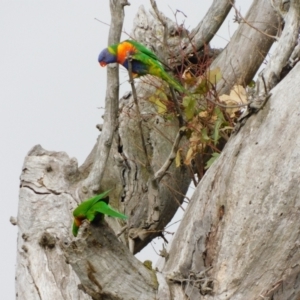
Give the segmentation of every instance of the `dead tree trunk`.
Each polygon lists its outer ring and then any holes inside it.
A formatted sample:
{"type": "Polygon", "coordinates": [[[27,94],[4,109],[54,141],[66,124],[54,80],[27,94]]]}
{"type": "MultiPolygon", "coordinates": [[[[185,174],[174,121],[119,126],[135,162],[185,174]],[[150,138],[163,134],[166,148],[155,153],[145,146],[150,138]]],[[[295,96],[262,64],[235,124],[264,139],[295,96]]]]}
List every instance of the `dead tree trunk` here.
{"type": "MultiPolygon", "coordinates": [[[[290,1],[290,7],[282,6],[276,1],[255,1],[227,47],[211,65],[211,69],[219,67],[223,78],[214,89],[228,92],[235,83],[246,84],[253,78],[274,40],[279,25],[275,11],[285,18],[286,25],[278,43],[280,58],[277,65],[273,58],[258,81],[256,100],[269,99],[257,114],[251,105],[238,130],[230,139],[220,157],[206,173],[197,187],[180,226],[168,248],[168,253],[160,261],[156,270],[139,262],[132,254],[140,250],[155,237],[161,234],[183,200],[191,180],[193,166],[175,167],[173,162],[178,148],[185,152],[188,142],[184,136],[176,145],[179,133],[180,118],[165,117],[158,112],[158,103],[165,103],[171,113],[177,110],[162,82],[151,77],[143,79],[137,86],[138,106],[130,93],[119,101],[117,69],[115,65],[109,67],[105,117],[100,137],[92,152],[81,167],[64,153],[49,152],[36,145],[25,158],[21,179],[19,209],[17,223],[19,227],[17,265],[17,295],[19,299],[225,299],[300,299],[299,236],[299,187],[300,139],[297,133],[300,111],[297,101],[300,90],[299,50],[296,43],[299,26],[299,0],[290,1]],[[114,187],[110,197],[110,204],[130,216],[127,224],[108,217],[103,224],[85,224],[81,227],[78,238],[71,237],[72,212],[76,205],[90,196],[114,187]],[[271,89],[272,97],[262,97],[265,88],[271,89]],[[283,73],[284,68],[293,71],[283,73]]],[[[162,60],[176,64],[175,53],[182,63],[189,52],[200,52],[203,45],[207,44],[230,10],[230,1],[214,1],[204,20],[213,20],[209,31],[207,22],[201,22],[190,34],[156,11],[149,14],[141,7],[135,20],[134,37],[154,51],[160,51],[162,60]]],[[[116,43],[120,37],[125,0],[110,0],[113,21],[108,43],[116,43]]]]}
{"type": "Polygon", "coordinates": [[[178,299],[184,299],[184,294],[190,299],[201,299],[201,293],[204,299],[265,299],[299,299],[300,295],[299,277],[300,273],[299,259],[300,231],[298,223],[300,210],[299,177],[300,154],[299,156],[300,139],[297,133],[300,113],[299,102],[300,67],[298,63],[294,70],[272,90],[272,96],[261,112],[252,116],[238,134],[229,141],[218,160],[206,173],[194,194],[178,230],[171,244],[168,259],[160,262],[162,274],[168,281],[172,295],[178,295],[178,299]]]}

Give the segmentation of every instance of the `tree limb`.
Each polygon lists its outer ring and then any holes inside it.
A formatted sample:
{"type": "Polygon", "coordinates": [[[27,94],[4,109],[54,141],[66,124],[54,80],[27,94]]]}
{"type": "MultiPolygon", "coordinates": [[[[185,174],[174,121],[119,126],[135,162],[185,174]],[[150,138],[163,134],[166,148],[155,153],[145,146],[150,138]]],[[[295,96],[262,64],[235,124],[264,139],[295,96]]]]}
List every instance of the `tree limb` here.
{"type": "MultiPolygon", "coordinates": [[[[165,45],[166,46],[162,49],[166,50],[167,48],[167,47],[168,29],[166,19],[165,21],[165,16],[159,11],[155,0],[150,0],[151,4],[152,7],[158,19],[162,25],[164,29],[163,40],[163,45],[165,45]]],[[[166,53],[164,50],[163,57],[166,58],[166,53]]]]}
{"type": "Polygon", "coordinates": [[[214,0],[206,15],[199,23],[191,32],[189,36],[191,42],[187,46],[187,48],[183,51],[186,53],[193,53],[194,49],[198,50],[202,48],[209,43],[225,20],[230,10],[232,5],[230,0],[214,0]]]}
{"type": "Polygon", "coordinates": [[[176,154],[178,150],[179,144],[181,139],[184,134],[184,130],[180,128],[176,136],[170,153],[168,157],[162,167],[156,172],[154,176],[154,180],[160,182],[163,177],[164,176],[176,157],[176,154]]]}
{"type": "Polygon", "coordinates": [[[138,119],[138,125],[140,130],[140,134],[142,143],[143,149],[145,153],[146,163],[146,167],[148,171],[152,174],[153,173],[150,163],[148,153],[144,136],[142,126],[142,119],[139,107],[137,95],[132,72],[132,56],[130,55],[127,56],[128,62],[128,68],[129,80],[131,87],[132,91],[132,95],[134,100],[135,105],[138,119]]]}
{"type": "Polygon", "coordinates": [[[270,36],[275,36],[278,28],[278,19],[269,1],[264,1],[254,0],[245,18],[246,23],[241,23],[226,47],[221,53],[213,62],[210,67],[212,70],[220,67],[220,73],[222,74],[222,78],[217,84],[216,89],[219,95],[228,94],[234,84],[239,84],[246,86],[252,79],[265,58],[274,40],[274,39],[263,34],[266,33],[270,36]],[[247,23],[251,23],[256,29],[251,28],[247,23]]]}
{"type": "MultiPolygon", "coordinates": [[[[87,178],[82,184],[82,191],[86,193],[88,191],[92,194],[99,192],[101,183],[110,151],[114,134],[117,126],[119,91],[119,80],[118,67],[115,65],[107,67],[107,84],[105,104],[105,114],[102,132],[98,141],[97,149],[94,157],[94,161],[91,172],[87,178]]],[[[110,0],[111,17],[114,21],[111,24],[109,32],[108,44],[114,44],[119,42],[122,30],[124,15],[124,6],[129,5],[128,0],[117,0],[119,1],[110,0]]]]}
{"type": "Polygon", "coordinates": [[[299,30],[300,24],[300,0],[291,0],[289,9],[285,16],[285,24],[281,36],[271,57],[266,67],[262,72],[259,77],[257,83],[257,96],[256,101],[249,106],[259,108],[262,104],[260,100],[261,99],[261,95],[265,94],[265,91],[264,84],[269,92],[280,80],[281,74],[284,67],[288,65],[290,59],[293,52],[297,45],[298,41],[299,30]],[[265,83],[262,81],[265,80],[265,83]]]}
{"type": "Polygon", "coordinates": [[[97,226],[92,225],[83,230],[82,236],[77,240],[70,242],[64,240],[64,248],[67,258],[68,263],[71,264],[81,281],[82,287],[80,288],[95,299],[128,300],[132,299],[151,300],[155,299],[156,290],[158,286],[156,276],[154,271],[148,269],[130,253],[127,247],[121,243],[110,228],[105,223],[101,223],[97,226]]]}
{"type": "Polygon", "coordinates": [[[54,152],[46,151],[39,145],[32,148],[26,156],[22,170],[19,196],[18,215],[18,241],[16,275],[16,294],[18,299],[31,300],[45,299],[90,300],[91,298],[83,292],[78,290],[79,280],[72,268],[65,263],[65,259],[59,242],[70,236],[72,220],[71,210],[77,205],[76,201],[70,194],[70,185],[77,180],[79,175],[77,161],[68,157],[65,152],[54,152]]]}
{"type": "Polygon", "coordinates": [[[170,293],[190,295],[191,299],[251,299],[258,299],[262,295],[277,299],[298,299],[300,295],[300,287],[299,283],[300,269],[299,263],[300,258],[299,245],[300,237],[298,224],[300,203],[298,182],[300,174],[298,166],[300,162],[299,150],[300,138],[298,133],[300,108],[297,100],[300,93],[300,63],[272,90],[272,98],[258,114],[251,116],[238,135],[232,137],[218,159],[208,170],[195,191],[181,223],[170,246],[168,260],[160,259],[159,269],[169,281],[170,293]],[[190,272],[197,273],[205,270],[208,265],[213,267],[206,275],[210,282],[211,292],[198,289],[186,289],[187,285],[177,282],[178,278],[189,278],[190,272]]]}

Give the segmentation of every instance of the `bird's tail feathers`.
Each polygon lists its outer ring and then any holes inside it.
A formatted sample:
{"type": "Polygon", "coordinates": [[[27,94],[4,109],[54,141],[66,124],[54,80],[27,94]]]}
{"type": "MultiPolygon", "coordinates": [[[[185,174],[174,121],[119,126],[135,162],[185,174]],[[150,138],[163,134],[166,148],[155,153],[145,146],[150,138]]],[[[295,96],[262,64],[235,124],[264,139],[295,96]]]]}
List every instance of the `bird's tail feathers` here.
{"type": "Polygon", "coordinates": [[[79,226],[76,225],[75,220],[72,227],[72,232],[75,237],[77,236],[79,230],[79,226]]]}
{"type": "Polygon", "coordinates": [[[108,206],[108,210],[107,215],[123,219],[127,219],[128,217],[125,215],[115,210],[109,205],[108,206]]]}
{"type": "Polygon", "coordinates": [[[184,93],[186,90],[179,82],[170,75],[167,73],[165,73],[164,76],[166,78],[163,78],[166,82],[179,92],[184,93]]]}

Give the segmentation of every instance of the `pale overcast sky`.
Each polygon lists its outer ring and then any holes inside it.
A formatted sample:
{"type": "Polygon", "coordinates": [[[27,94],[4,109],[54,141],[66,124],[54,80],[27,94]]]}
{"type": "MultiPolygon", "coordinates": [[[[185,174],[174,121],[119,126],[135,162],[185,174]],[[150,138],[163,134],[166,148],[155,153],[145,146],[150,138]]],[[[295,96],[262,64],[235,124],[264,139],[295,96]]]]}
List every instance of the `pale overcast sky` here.
{"type": "MultiPolygon", "coordinates": [[[[0,0],[0,35],[1,39],[0,54],[0,96],[1,106],[0,115],[2,145],[0,149],[3,164],[0,174],[2,201],[2,216],[0,220],[3,236],[0,251],[1,256],[0,279],[2,284],[1,299],[15,299],[14,291],[17,227],[13,227],[9,222],[9,217],[17,214],[19,179],[24,158],[29,150],[36,144],[41,144],[46,150],[65,151],[71,157],[76,157],[80,165],[92,149],[99,133],[94,126],[100,122],[104,103],[106,83],[106,69],[99,67],[97,60],[99,52],[107,45],[108,27],[94,20],[95,17],[110,24],[109,0],[59,0],[46,1],[34,0],[0,0]]],[[[175,9],[183,11],[187,16],[185,23],[190,30],[194,27],[206,12],[212,1],[172,0],[158,0],[158,7],[172,19],[175,9]]],[[[150,7],[148,0],[130,0],[131,6],[125,8],[126,19],[124,28],[127,33],[131,31],[133,18],[139,5],[150,7]]],[[[217,47],[224,47],[235,27],[231,16],[211,45],[217,47]]],[[[251,0],[238,1],[238,7],[242,7],[243,14],[252,2],[251,0]]],[[[142,258],[156,260],[151,251],[139,256],[142,258]]],[[[128,82],[123,82],[122,91],[129,90],[128,82]]]]}

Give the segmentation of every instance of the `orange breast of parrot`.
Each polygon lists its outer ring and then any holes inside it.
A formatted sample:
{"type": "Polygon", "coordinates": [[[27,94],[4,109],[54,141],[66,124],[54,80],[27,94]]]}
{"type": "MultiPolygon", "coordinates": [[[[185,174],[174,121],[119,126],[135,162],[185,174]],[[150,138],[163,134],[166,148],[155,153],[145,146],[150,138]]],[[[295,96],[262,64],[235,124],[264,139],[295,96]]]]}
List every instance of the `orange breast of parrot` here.
{"type": "Polygon", "coordinates": [[[125,41],[125,42],[119,44],[118,49],[117,61],[118,63],[123,65],[123,64],[126,60],[129,54],[130,55],[136,53],[136,48],[131,44],[125,41]]]}

